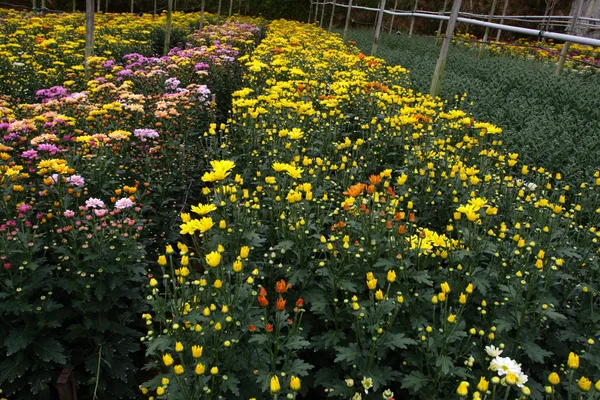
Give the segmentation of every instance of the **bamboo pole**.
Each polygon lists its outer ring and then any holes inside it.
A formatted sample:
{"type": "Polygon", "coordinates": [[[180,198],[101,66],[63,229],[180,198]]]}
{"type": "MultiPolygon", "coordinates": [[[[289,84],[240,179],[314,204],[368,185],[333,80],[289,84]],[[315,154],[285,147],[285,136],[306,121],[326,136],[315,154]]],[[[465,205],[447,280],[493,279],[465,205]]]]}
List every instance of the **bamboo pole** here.
{"type": "Polygon", "coordinates": [[[332,9],[329,24],[328,30],[326,31],[330,32],[331,31],[334,18],[336,4],[336,0],[333,0],[332,9]]]}
{"type": "Polygon", "coordinates": [[[349,1],[346,18],[343,35],[343,40],[345,41],[347,37],[347,32],[350,20],[352,7],[353,0],[349,0],[349,1]]]}
{"type": "Polygon", "coordinates": [[[172,11],[173,5],[173,0],[168,0],[167,5],[166,25],[165,38],[163,53],[164,56],[168,55],[169,50],[170,46],[171,26],[172,11]]]}
{"type": "Polygon", "coordinates": [[[217,25],[221,24],[220,23],[221,11],[222,4],[222,0],[219,0],[218,5],[217,25]]]}
{"type": "Polygon", "coordinates": [[[376,56],[377,50],[380,34],[383,17],[384,12],[385,8],[386,0],[381,0],[379,13],[378,14],[377,24],[376,27],[374,39],[371,51],[371,56],[376,56]]]}
{"type": "MultiPolygon", "coordinates": [[[[480,59],[483,55],[483,51],[489,35],[490,28],[486,26],[484,33],[483,39],[481,44],[480,47],[478,56],[480,59]]],[[[493,0],[491,7],[490,12],[488,19],[488,22],[492,22],[497,2],[497,0],[493,0]]]]}
{"type": "MultiPolygon", "coordinates": [[[[439,24],[436,36],[439,37],[440,37],[442,31],[444,19],[441,19],[439,24]]],[[[443,11],[442,9],[441,15],[444,15],[446,11],[447,5],[447,1],[449,0],[444,0],[443,7],[443,11]]]]}
{"type": "MultiPolygon", "coordinates": [[[[571,42],[566,41],[563,46],[556,68],[554,72],[554,76],[559,76],[562,71],[571,42]]],[[[570,34],[574,31],[577,24],[577,21],[580,15],[584,1],[585,0],[580,0],[580,2],[576,12],[570,24],[568,33],[570,34]]]]}
{"type": "Polygon", "coordinates": [[[199,30],[202,31],[204,23],[205,11],[204,13],[205,5],[205,0],[202,0],[201,2],[201,6],[200,21],[199,30]]]}
{"type": "Polygon", "coordinates": [[[434,97],[438,96],[440,91],[441,83],[446,63],[447,56],[456,24],[459,10],[461,6],[462,0],[454,0],[449,21],[447,26],[445,35],[432,79],[430,90],[430,95],[434,97]]]}
{"type": "MultiPolygon", "coordinates": [[[[505,0],[505,3],[503,8],[502,17],[506,16],[509,0],[505,0]]],[[[499,42],[501,36],[502,30],[500,29],[499,28],[496,37],[496,42],[499,42]]],[[[498,23],[503,24],[504,22],[504,18],[501,18],[500,22],[498,23]]]]}
{"type": "MultiPolygon", "coordinates": [[[[389,32],[391,35],[393,28],[395,15],[392,14],[391,19],[390,25],[389,28],[389,32]]],[[[398,3],[398,0],[395,0],[394,8],[393,11],[396,12],[398,3]]]]}
{"type": "Polygon", "coordinates": [[[85,50],[84,57],[85,77],[86,81],[89,81],[90,77],[89,58],[93,55],[94,43],[94,0],[86,0],[86,29],[85,50]]]}
{"type": "MultiPolygon", "coordinates": [[[[412,36],[414,25],[415,19],[414,15],[411,19],[411,22],[409,32],[409,37],[412,36]]],[[[418,5],[418,0],[415,0],[415,6],[414,4],[413,12],[416,12],[418,5]]]]}
{"type": "Polygon", "coordinates": [[[323,26],[325,11],[325,0],[323,0],[323,2],[321,11],[320,24],[321,29],[323,26]]]}

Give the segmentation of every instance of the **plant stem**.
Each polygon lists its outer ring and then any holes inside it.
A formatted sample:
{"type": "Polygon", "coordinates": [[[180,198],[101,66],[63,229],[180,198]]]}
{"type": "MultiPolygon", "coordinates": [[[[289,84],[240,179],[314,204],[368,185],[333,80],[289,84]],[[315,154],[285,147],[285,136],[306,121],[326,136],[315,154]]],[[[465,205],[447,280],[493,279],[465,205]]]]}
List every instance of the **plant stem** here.
{"type": "Polygon", "coordinates": [[[101,362],[101,358],[102,344],[100,344],[98,355],[97,371],[96,375],[96,379],[94,391],[93,396],[93,400],[96,400],[97,398],[97,392],[99,383],[99,379],[101,362]]]}

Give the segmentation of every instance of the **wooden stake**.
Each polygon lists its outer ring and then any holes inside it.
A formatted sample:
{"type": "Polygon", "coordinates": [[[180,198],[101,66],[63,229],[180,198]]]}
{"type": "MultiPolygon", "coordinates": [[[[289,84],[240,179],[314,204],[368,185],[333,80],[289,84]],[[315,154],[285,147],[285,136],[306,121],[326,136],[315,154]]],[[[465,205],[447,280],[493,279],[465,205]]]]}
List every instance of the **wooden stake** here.
{"type": "Polygon", "coordinates": [[[85,50],[84,57],[85,77],[86,81],[89,81],[90,77],[89,58],[93,55],[94,43],[94,0],[86,0],[86,31],[85,50]]]}
{"type": "Polygon", "coordinates": [[[233,16],[232,15],[233,0],[230,0],[229,11],[229,17],[233,16]]]}
{"type": "Polygon", "coordinates": [[[353,0],[349,0],[349,1],[346,18],[343,35],[343,40],[345,41],[347,37],[347,32],[350,20],[352,7],[353,0]]]}
{"type": "Polygon", "coordinates": [[[331,31],[334,18],[336,4],[336,0],[333,0],[332,9],[329,24],[328,30],[326,31],[330,32],[331,31]]]}
{"type": "Polygon", "coordinates": [[[171,26],[172,11],[173,5],[173,0],[168,0],[167,5],[166,27],[165,38],[163,53],[164,56],[168,55],[169,50],[170,46],[171,26]]]}
{"type": "Polygon", "coordinates": [[[447,27],[445,35],[432,79],[430,90],[430,95],[434,97],[438,96],[440,91],[441,83],[446,63],[447,56],[456,24],[459,11],[461,6],[462,0],[454,0],[449,21],[447,27]]]}
{"type": "Polygon", "coordinates": [[[72,12],[76,12],[76,0],[73,0],[72,3],[72,12]]]}
{"type": "Polygon", "coordinates": [[[315,12],[314,19],[313,23],[316,23],[318,20],[319,4],[319,0],[316,0],[315,5],[315,12]]]}
{"type": "Polygon", "coordinates": [[[311,20],[313,4],[313,1],[311,0],[310,2],[309,9],[308,22],[306,22],[310,24],[311,20]]]}
{"type": "MultiPolygon", "coordinates": [[[[506,16],[507,9],[509,1],[510,0],[505,0],[505,3],[503,9],[502,17],[506,16]]],[[[498,30],[496,37],[496,42],[499,42],[502,31],[503,30],[499,29],[498,30]]],[[[503,24],[504,22],[504,18],[503,18],[500,20],[500,24],[503,24]]]]}
{"type": "Polygon", "coordinates": [[[324,17],[325,11],[325,1],[327,0],[323,0],[322,8],[321,12],[320,25],[321,29],[323,26],[324,17]]]}
{"type": "Polygon", "coordinates": [[[41,8],[42,10],[46,8],[46,0],[41,0],[41,8]]]}
{"type": "MultiPolygon", "coordinates": [[[[412,36],[415,19],[414,15],[411,19],[411,22],[409,32],[409,36],[412,36]]],[[[418,5],[418,0],[415,0],[415,4],[413,10],[413,12],[416,12],[418,5]]]]}
{"type": "MultiPolygon", "coordinates": [[[[554,76],[559,76],[562,71],[571,42],[567,42],[564,43],[556,68],[554,72],[554,76]]],[[[580,2],[576,12],[574,16],[569,27],[568,33],[570,34],[574,31],[576,26],[583,6],[584,0],[580,0],[580,2]]]]}
{"type": "Polygon", "coordinates": [[[222,0],[219,0],[218,6],[217,25],[221,24],[220,23],[221,9],[222,4],[222,0]]]}
{"type": "MultiPolygon", "coordinates": [[[[441,34],[444,20],[440,20],[439,27],[438,25],[438,30],[436,36],[439,38],[441,34]]],[[[443,11],[442,9],[441,15],[445,15],[447,4],[447,0],[444,0],[443,7],[443,11]]]]}
{"type": "Polygon", "coordinates": [[[32,3],[32,8],[34,12],[37,7],[37,3],[36,0],[33,0],[32,3]]]}
{"type": "MultiPolygon", "coordinates": [[[[390,25],[389,28],[389,32],[391,35],[393,28],[395,15],[392,14],[391,19],[390,25]]],[[[394,8],[393,11],[396,12],[398,3],[398,0],[395,0],[394,8]]]]}
{"type": "MultiPolygon", "coordinates": [[[[483,39],[481,44],[480,47],[478,57],[481,58],[483,54],[483,51],[485,47],[488,37],[490,29],[489,27],[486,27],[484,33],[483,39]]],[[[491,7],[490,12],[488,19],[488,22],[492,22],[493,17],[494,15],[495,9],[497,2],[497,0],[493,0],[491,7]]]]}
{"type": "Polygon", "coordinates": [[[374,39],[371,51],[371,56],[376,56],[377,50],[380,34],[383,17],[384,12],[385,8],[386,0],[381,0],[376,27],[374,39]]]}
{"type": "Polygon", "coordinates": [[[130,5],[130,12],[133,13],[134,11],[134,0],[131,0],[130,5]]]}

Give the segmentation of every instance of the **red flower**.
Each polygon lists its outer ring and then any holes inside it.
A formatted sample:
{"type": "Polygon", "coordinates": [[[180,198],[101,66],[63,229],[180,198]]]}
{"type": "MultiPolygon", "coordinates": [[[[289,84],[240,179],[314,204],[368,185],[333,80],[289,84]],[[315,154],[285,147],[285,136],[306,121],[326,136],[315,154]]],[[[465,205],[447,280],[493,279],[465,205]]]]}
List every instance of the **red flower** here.
{"type": "Polygon", "coordinates": [[[258,297],[259,306],[264,307],[268,306],[269,303],[265,296],[261,295],[259,296],[258,297]]]}
{"type": "Polygon", "coordinates": [[[291,284],[286,284],[285,280],[282,279],[276,283],[276,292],[282,294],[280,293],[285,293],[291,286],[291,284]]]}
{"type": "Polygon", "coordinates": [[[406,226],[404,225],[400,225],[398,229],[398,233],[402,235],[404,235],[406,231],[406,226]]]}
{"type": "Polygon", "coordinates": [[[250,324],[249,329],[250,332],[255,332],[256,330],[256,328],[254,324],[250,324]]]}
{"type": "Polygon", "coordinates": [[[303,307],[304,303],[304,300],[302,298],[298,298],[298,299],[295,304],[296,304],[297,307],[303,307]]]}
{"type": "Polygon", "coordinates": [[[267,292],[265,288],[263,287],[262,286],[259,290],[259,294],[262,296],[266,296],[267,294],[267,292]]]}
{"type": "Polygon", "coordinates": [[[410,222],[414,222],[416,221],[416,217],[414,213],[410,213],[409,216],[409,220],[410,222]]]}
{"type": "Polygon", "coordinates": [[[278,298],[277,301],[276,306],[277,310],[282,311],[285,309],[286,304],[286,300],[282,299],[284,298],[278,298]]]}
{"type": "Polygon", "coordinates": [[[265,327],[265,331],[268,332],[272,332],[273,330],[273,325],[270,323],[268,323],[265,327]]]}

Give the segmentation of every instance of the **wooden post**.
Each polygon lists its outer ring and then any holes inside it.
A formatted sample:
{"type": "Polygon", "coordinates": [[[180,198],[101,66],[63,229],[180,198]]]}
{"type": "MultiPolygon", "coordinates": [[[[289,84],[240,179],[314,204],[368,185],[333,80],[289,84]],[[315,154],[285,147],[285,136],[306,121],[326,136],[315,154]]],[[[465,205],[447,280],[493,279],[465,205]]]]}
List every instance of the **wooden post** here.
{"type": "MultiPolygon", "coordinates": [[[[510,0],[505,0],[505,3],[503,8],[502,17],[506,16],[507,9],[509,1],[510,0]]],[[[502,31],[503,30],[499,29],[498,30],[496,37],[496,42],[499,42],[502,31]]],[[[501,24],[505,23],[504,22],[504,18],[501,18],[500,23],[501,24]]]]}
{"type": "Polygon", "coordinates": [[[229,14],[228,14],[230,18],[232,16],[233,2],[233,0],[230,0],[229,10],[229,14]]]}
{"type": "Polygon", "coordinates": [[[241,10],[242,0],[239,0],[238,3],[238,15],[241,15],[241,10]]]}
{"type": "Polygon", "coordinates": [[[72,12],[76,12],[76,0],[73,0],[72,3],[72,12]]]}
{"type": "MultiPolygon", "coordinates": [[[[414,15],[411,19],[411,22],[409,32],[409,36],[412,36],[415,19],[414,15]]],[[[415,4],[413,10],[413,12],[416,12],[418,5],[418,0],[415,0],[415,4]]]]}
{"type": "Polygon", "coordinates": [[[172,11],[173,5],[173,0],[168,0],[167,5],[166,27],[165,35],[165,39],[163,53],[164,56],[168,55],[169,50],[170,46],[171,26],[172,11]]]}
{"type": "Polygon", "coordinates": [[[58,395],[59,400],[77,400],[76,386],[76,382],[71,368],[64,368],[58,378],[56,384],[58,395]]]}
{"type": "Polygon", "coordinates": [[[157,0],[154,0],[153,18],[153,20],[156,16],[157,10],[157,0]]]}
{"type": "Polygon", "coordinates": [[[349,1],[346,18],[343,35],[343,40],[345,41],[347,37],[347,32],[350,20],[352,7],[353,0],[349,0],[349,1]]]}
{"type": "Polygon", "coordinates": [[[32,8],[34,12],[37,7],[37,3],[36,0],[33,0],[32,3],[32,8]]]}
{"type": "Polygon", "coordinates": [[[131,0],[130,5],[130,12],[133,13],[134,11],[134,0],[131,0]]]}
{"type": "MultiPolygon", "coordinates": [[[[391,20],[389,28],[389,33],[391,34],[393,29],[395,14],[394,16],[392,13],[391,20]]],[[[393,11],[396,12],[398,3],[398,0],[395,1],[395,2],[393,11]]]]}
{"type": "Polygon", "coordinates": [[[204,14],[205,4],[205,0],[202,0],[201,5],[200,22],[199,30],[202,31],[204,23],[204,14]]]}
{"type": "Polygon", "coordinates": [[[309,4],[309,9],[308,22],[306,23],[310,24],[312,15],[313,1],[311,0],[309,4]]]}
{"type": "Polygon", "coordinates": [[[97,11],[95,12],[100,13],[100,6],[101,0],[97,0],[97,11]]]}
{"type": "Polygon", "coordinates": [[[462,0],[454,0],[449,21],[447,26],[445,35],[432,79],[430,90],[430,95],[434,97],[438,96],[440,91],[441,83],[446,63],[447,56],[456,24],[459,11],[461,6],[462,0]]]}
{"type": "Polygon", "coordinates": [[[220,23],[221,12],[222,0],[219,0],[218,5],[217,25],[221,24],[220,23]]]}
{"type": "Polygon", "coordinates": [[[108,12],[108,8],[109,0],[105,0],[105,6],[104,13],[107,13],[108,12]]]}
{"type": "MultiPolygon", "coordinates": [[[[484,48],[487,41],[490,29],[489,27],[486,27],[484,33],[483,39],[481,44],[480,47],[478,57],[480,58],[482,57],[484,48]]],[[[493,0],[490,11],[490,13],[487,21],[491,23],[494,15],[495,9],[497,2],[497,0],[493,0]]]]}
{"type": "Polygon", "coordinates": [[[85,50],[84,57],[85,77],[86,81],[89,81],[90,77],[89,58],[93,55],[94,43],[94,0],[86,0],[86,31],[85,50]]]}
{"type": "Polygon", "coordinates": [[[326,31],[330,32],[331,31],[334,18],[336,4],[336,0],[333,0],[332,9],[329,24],[328,30],[326,31]]]}
{"type": "Polygon", "coordinates": [[[316,23],[318,20],[319,4],[319,0],[315,0],[315,12],[314,19],[313,23],[316,23]]]}
{"type": "Polygon", "coordinates": [[[46,0],[41,0],[41,8],[42,10],[46,8],[46,0]]]}
{"type": "Polygon", "coordinates": [[[177,0],[174,0],[173,5],[173,11],[176,11],[177,5],[177,0]]]}
{"type": "Polygon", "coordinates": [[[384,13],[386,0],[381,0],[376,27],[374,39],[371,51],[371,56],[376,56],[378,44],[381,28],[383,16],[384,13]]]}
{"type": "Polygon", "coordinates": [[[320,25],[321,29],[323,26],[325,10],[325,4],[326,0],[323,0],[322,8],[321,10],[320,25]]]}
{"type": "MultiPolygon", "coordinates": [[[[559,76],[563,68],[568,52],[571,42],[566,42],[564,43],[556,68],[554,72],[554,76],[559,76]]],[[[573,18],[569,27],[568,34],[572,34],[577,24],[578,19],[580,15],[584,1],[585,0],[580,0],[580,2],[576,12],[573,17],[573,18]]]]}
{"type": "MultiPolygon", "coordinates": [[[[438,30],[436,36],[439,37],[440,37],[442,31],[443,25],[444,20],[440,20],[439,27],[438,25],[438,30]]],[[[445,15],[447,5],[447,1],[449,0],[444,0],[443,7],[443,11],[442,9],[441,15],[445,15]]]]}

